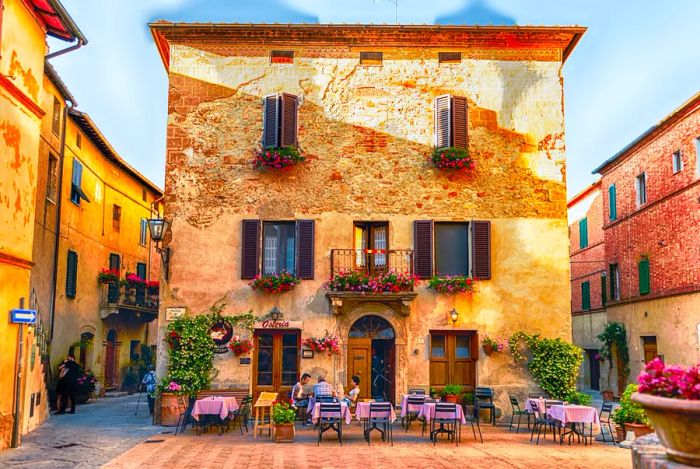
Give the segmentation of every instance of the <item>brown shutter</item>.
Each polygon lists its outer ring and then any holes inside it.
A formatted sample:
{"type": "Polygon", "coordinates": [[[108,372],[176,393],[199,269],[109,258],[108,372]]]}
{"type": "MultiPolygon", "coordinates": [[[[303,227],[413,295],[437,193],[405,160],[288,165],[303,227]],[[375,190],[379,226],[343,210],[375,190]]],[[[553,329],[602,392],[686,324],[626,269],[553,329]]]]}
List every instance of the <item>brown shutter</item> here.
{"type": "Polygon", "coordinates": [[[490,221],[472,221],[472,274],[475,279],[491,279],[491,259],[490,236],[490,221]]]}
{"type": "Polygon", "coordinates": [[[297,96],[285,93],[281,96],[281,111],[280,115],[282,116],[281,128],[280,145],[281,147],[297,145],[297,123],[298,101],[297,96]]]}
{"type": "Polygon", "coordinates": [[[443,95],[437,97],[435,100],[435,110],[434,114],[435,126],[435,144],[436,148],[446,148],[450,146],[451,140],[451,109],[451,99],[450,95],[443,95]]]}
{"type": "Polygon", "coordinates": [[[260,241],[260,230],[261,224],[260,220],[243,220],[242,225],[242,231],[241,244],[242,248],[241,275],[241,279],[254,279],[259,273],[260,241]]]}
{"type": "Polygon", "coordinates": [[[279,111],[278,107],[279,95],[268,95],[263,98],[263,131],[262,144],[264,148],[279,147],[278,137],[279,119],[279,111]]]}
{"type": "Polygon", "coordinates": [[[470,355],[471,359],[475,361],[479,359],[479,336],[477,331],[474,331],[472,335],[470,337],[470,355]]]}
{"type": "Polygon", "coordinates": [[[302,279],[314,279],[314,220],[299,220],[296,222],[297,238],[297,276],[302,279]]]}
{"type": "Polygon", "coordinates": [[[452,130],[453,140],[452,145],[453,147],[466,149],[468,145],[467,130],[467,100],[465,97],[455,96],[452,99],[452,130]]]}
{"type": "Polygon", "coordinates": [[[414,222],[414,274],[421,279],[426,279],[432,277],[433,249],[433,224],[432,220],[418,220],[414,222]]]}

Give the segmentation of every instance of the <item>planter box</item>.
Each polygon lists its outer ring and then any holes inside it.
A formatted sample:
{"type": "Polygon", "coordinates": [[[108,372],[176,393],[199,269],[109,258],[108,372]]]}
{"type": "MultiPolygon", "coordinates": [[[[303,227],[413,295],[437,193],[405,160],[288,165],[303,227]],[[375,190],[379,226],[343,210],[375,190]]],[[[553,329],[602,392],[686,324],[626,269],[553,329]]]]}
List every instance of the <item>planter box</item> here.
{"type": "Polygon", "coordinates": [[[289,423],[287,424],[274,424],[274,441],[277,443],[294,442],[295,430],[294,423],[289,423]]]}
{"type": "Polygon", "coordinates": [[[443,403],[444,402],[449,403],[458,403],[458,396],[454,395],[447,395],[442,398],[443,403]]]}

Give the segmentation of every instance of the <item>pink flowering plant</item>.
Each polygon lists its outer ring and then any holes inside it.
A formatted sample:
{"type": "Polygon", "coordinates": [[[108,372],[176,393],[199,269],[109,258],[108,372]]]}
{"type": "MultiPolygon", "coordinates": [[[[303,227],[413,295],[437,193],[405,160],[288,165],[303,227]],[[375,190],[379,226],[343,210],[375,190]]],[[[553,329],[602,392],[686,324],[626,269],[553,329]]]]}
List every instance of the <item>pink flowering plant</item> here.
{"type": "Polygon", "coordinates": [[[416,277],[406,272],[388,271],[390,272],[373,275],[369,275],[365,272],[349,270],[351,271],[341,271],[333,275],[325,285],[326,289],[330,291],[348,291],[378,293],[386,292],[397,293],[404,291],[412,291],[417,280],[416,277]]]}
{"type": "Polygon", "coordinates": [[[146,281],[137,275],[138,274],[128,272],[125,277],[125,283],[127,286],[134,287],[145,287],[146,285],[146,281]]]}
{"type": "Polygon", "coordinates": [[[435,275],[428,282],[428,288],[429,288],[441,293],[461,293],[472,292],[475,282],[470,276],[462,276],[456,275],[452,276],[448,275],[444,276],[439,276],[435,275]]]}
{"type": "Polygon", "coordinates": [[[184,390],[182,385],[171,379],[166,377],[161,382],[158,387],[160,393],[185,394],[185,390],[184,390]]]}
{"type": "Polygon", "coordinates": [[[700,400],[700,364],[686,368],[676,365],[672,365],[666,366],[660,358],[656,357],[655,359],[646,364],[645,369],[638,377],[638,392],[648,394],[664,397],[691,400],[700,400]]]}
{"type": "Polygon", "coordinates": [[[279,293],[292,290],[297,285],[300,283],[300,279],[288,272],[284,270],[277,274],[259,275],[249,283],[250,287],[254,290],[261,290],[270,293],[279,293]]]}
{"type": "Polygon", "coordinates": [[[495,352],[502,352],[509,347],[509,342],[507,338],[498,337],[494,339],[491,338],[486,334],[482,340],[482,345],[486,346],[490,346],[495,352]]]}
{"type": "Polygon", "coordinates": [[[285,146],[287,147],[273,148],[263,148],[256,151],[253,163],[254,168],[259,169],[269,169],[280,170],[302,162],[306,159],[295,146],[285,146]]]}
{"type": "Polygon", "coordinates": [[[475,165],[467,149],[461,148],[450,147],[448,148],[436,148],[433,152],[431,158],[432,163],[437,169],[459,170],[466,171],[473,170],[475,165]]]}
{"type": "Polygon", "coordinates": [[[327,331],[325,336],[320,338],[310,337],[303,340],[302,344],[315,352],[326,353],[330,356],[337,355],[341,353],[339,336],[334,335],[330,335],[327,331]]]}

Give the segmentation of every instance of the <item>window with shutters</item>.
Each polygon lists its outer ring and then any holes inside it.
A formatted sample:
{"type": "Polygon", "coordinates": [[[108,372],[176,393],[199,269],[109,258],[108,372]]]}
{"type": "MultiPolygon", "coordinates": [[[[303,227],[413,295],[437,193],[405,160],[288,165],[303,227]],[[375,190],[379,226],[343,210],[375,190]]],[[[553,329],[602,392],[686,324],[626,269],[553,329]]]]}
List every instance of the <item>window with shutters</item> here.
{"type": "Polygon", "coordinates": [[[71,201],[79,206],[81,202],[81,195],[80,195],[82,191],[81,187],[82,177],[82,165],[76,158],[73,161],[72,183],[71,186],[71,201]]]}
{"type": "Polygon", "coordinates": [[[277,222],[262,222],[258,220],[244,220],[242,238],[242,279],[248,279],[255,278],[258,274],[267,275],[279,274],[283,270],[291,273],[302,279],[313,279],[314,273],[314,220],[285,221],[277,222]]]}
{"type": "Polygon", "coordinates": [[[680,172],[683,168],[682,155],[680,150],[676,150],[672,155],[672,162],[673,172],[674,174],[680,172]]]}
{"type": "Polygon", "coordinates": [[[113,215],[112,219],[113,225],[113,229],[116,231],[120,231],[121,221],[121,214],[122,210],[120,206],[113,204],[113,215]]]}
{"type": "Polygon", "coordinates": [[[147,280],[147,266],[145,263],[139,262],[136,265],[136,272],[137,276],[143,280],[147,280]]]}
{"type": "Polygon", "coordinates": [[[616,220],[617,216],[616,209],[616,188],[615,184],[609,185],[609,219],[612,221],[616,220]]]}
{"type": "Polygon", "coordinates": [[[612,301],[620,300],[620,273],[618,264],[609,264],[610,278],[610,297],[612,301]]]}
{"type": "Polygon", "coordinates": [[[77,148],[81,148],[82,142],[82,137],[80,133],[77,133],[76,136],[76,144],[77,148]]]}
{"type": "Polygon", "coordinates": [[[142,219],[141,218],[140,223],[139,243],[142,247],[147,245],[148,235],[148,224],[147,219],[142,219]]]}
{"type": "Polygon", "coordinates": [[[476,331],[455,331],[433,330],[430,334],[430,386],[442,387],[448,384],[459,384],[465,386],[474,386],[476,382],[476,361],[478,357],[478,340],[476,331]]]}
{"type": "Polygon", "coordinates": [[[360,65],[367,66],[381,66],[383,62],[383,52],[360,52],[360,65]]]}
{"type": "Polygon", "coordinates": [[[274,64],[286,64],[294,62],[294,51],[286,50],[273,50],[270,54],[270,62],[274,64]]]}
{"type": "Polygon", "coordinates": [[[115,270],[120,271],[120,262],[121,258],[119,254],[114,253],[110,253],[109,260],[109,269],[111,270],[115,270]]]}
{"type": "Polygon", "coordinates": [[[607,303],[607,281],[605,271],[601,276],[601,304],[604,308],[607,303]]]}
{"type": "Polygon", "coordinates": [[[434,105],[435,141],[435,147],[439,149],[452,148],[467,149],[468,145],[468,131],[467,133],[468,119],[467,100],[465,97],[446,95],[436,97],[434,105]]]}
{"type": "Polygon", "coordinates": [[[53,102],[52,125],[52,132],[57,136],[59,136],[61,128],[61,105],[59,99],[56,97],[54,97],[53,102]]]}
{"type": "Polygon", "coordinates": [[[438,52],[438,62],[441,64],[452,64],[461,63],[462,57],[461,52],[438,52]]]}
{"type": "Polygon", "coordinates": [[[57,197],[58,177],[58,159],[52,154],[49,155],[48,166],[47,182],[46,193],[46,198],[51,202],[55,202],[57,197]]]}
{"type": "Polygon", "coordinates": [[[295,222],[263,222],[263,256],[262,260],[263,268],[262,273],[265,275],[280,274],[283,270],[295,275],[295,222]]]}
{"type": "Polygon", "coordinates": [[[69,250],[67,256],[66,281],[66,297],[71,298],[76,298],[77,282],[78,256],[76,252],[69,250]]]}
{"type": "Polygon", "coordinates": [[[294,95],[284,93],[282,94],[270,95],[263,97],[263,127],[262,146],[265,148],[276,148],[292,146],[297,146],[298,97],[294,95]]]}
{"type": "Polygon", "coordinates": [[[647,203],[646,173],[642,173],[636,177],[635,181],[637,202],[637,206],[639,207],[647,203]]]}
{"type": "Polygon", "coordinates": [[[586,281],[581,283],[581,309],[584,311],[588,311],[591,309],[590,298],[590,281],[586,281]]]}
{"type": "Polygon", "coordinates": [[[579,245],[580,249],[588,247],[588,236],[587,221],[587,217],[579,221],[579,245]]]}
{"type": "Polygon", "coordinates": [[[469,261],[469,223],[441,223],[435,222],[434,227],[435,275],[442,276],[451,275],[467,276],[470,275],[469,261]]]}
{"type": "Polygon", "coordinates": [[[696,137],[695,141],[696,159],[696,176],[700,177],[700,137],[696,137]]]}
{"type": "Polygon", "coordinates": [[[638,262],[639,286],[639,295],[645,295],[650,293],[650,265],[648,259],[644,258],[638,262]]]}

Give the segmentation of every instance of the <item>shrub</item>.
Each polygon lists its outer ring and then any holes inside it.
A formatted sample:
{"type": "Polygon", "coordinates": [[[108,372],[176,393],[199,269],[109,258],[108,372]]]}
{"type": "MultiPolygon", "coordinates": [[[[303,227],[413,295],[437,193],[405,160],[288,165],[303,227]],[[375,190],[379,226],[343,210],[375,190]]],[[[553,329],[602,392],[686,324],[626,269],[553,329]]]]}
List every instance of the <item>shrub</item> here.
{"type": "Polygon", "coordinates": [[[644,408],[631,400],[632,393],[636,392],[639,386],[635,384],[628,384],[620,400],[620,407],[613,412],[611,416],[612,419],[619,427],[626,423],[638,424],[645,425],[649,424],[644,408]]]}
{"type": "Polygon", "coordinates": [[[442,397],[449,395],[459,396],[462,392],[462,386],[460,385],[452,384],[448,384],[442,389],[441,394],[442,397]]]}
{"type": "Polygon", "coordinates": [[[272,419],[275,424],[285,424],[294,423],[296,414],[296,411],[291,402],[285,399],[279,399],[272,402],[272,419]]]}

